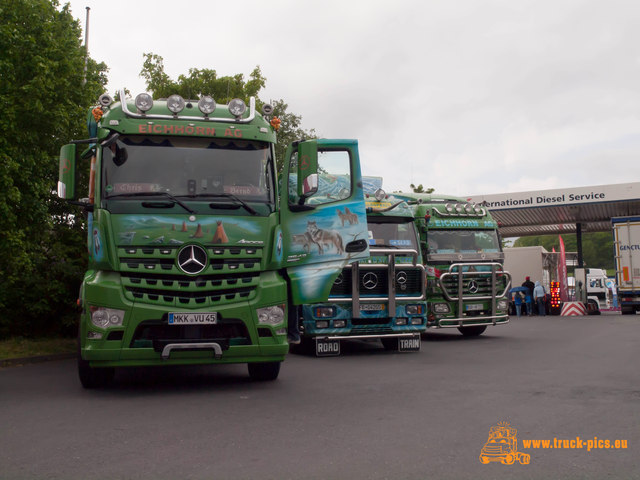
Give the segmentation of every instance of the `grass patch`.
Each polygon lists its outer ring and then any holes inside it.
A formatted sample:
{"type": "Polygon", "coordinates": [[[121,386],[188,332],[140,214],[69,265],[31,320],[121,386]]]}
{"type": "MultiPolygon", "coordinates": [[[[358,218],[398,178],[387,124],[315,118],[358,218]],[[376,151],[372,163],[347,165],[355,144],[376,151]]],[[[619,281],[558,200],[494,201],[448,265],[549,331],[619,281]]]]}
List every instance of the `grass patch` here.
{"type": "Polygon", "coordinates": [[[0,360],[46,355],[66,353],[74,353],[76,350],[76,344],[77,340],[73,338],[53,338],[29,339],[18,337],[5,340],[0,340],[0,360]]]}

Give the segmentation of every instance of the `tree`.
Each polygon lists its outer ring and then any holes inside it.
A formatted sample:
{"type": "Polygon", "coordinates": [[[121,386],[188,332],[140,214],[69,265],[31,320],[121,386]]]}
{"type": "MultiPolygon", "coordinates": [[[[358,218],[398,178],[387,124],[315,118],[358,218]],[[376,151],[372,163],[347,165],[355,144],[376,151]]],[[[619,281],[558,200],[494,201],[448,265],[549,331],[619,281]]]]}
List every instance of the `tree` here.
{"type": "MultiPolygon", "coordinates": [[[[216,70],[190,68],[188,75],[180,75],[175,82],[165,73],[163,57],[152,53],[145,53],[143,66],[140,75],[145,79],[148,89],[157,98],[165,98],[173,94],[180,94],[183,98],[195,100],[202,95],[208,95],[214,98],[218,103],[225,104],[235,98],[239,98],[248,103],[250,97],[256,97],[256,105],[259,111],[264,103],[259,97],[259,93],[266,83],[259,66],[256,66],[249,76],[249,80],[245,81],[243,74],[219,77],[216,70]]],[[[301,116],[288,112],[288,105],[281,99],[273,102],[274,112],[272,116],[279,118],[281,122],[277,135],[276,156],[278,171],[281,171],[285,152],[287,145],[296,140],[316,138],[315,130],[306,131],[301,128],[301,116]]]]}
{"type": "Polygon", "coordinates": [[[0,119],[0,256],[0,336],[18,332],[26,335],[25,325],[35,331],[41,326],[60,325],[56,318],[62,311],[58,306],[77,296],[77,291],[68,293],[69,274],[75,277],[73,265],[83,250],[66,250],[70,243],[84,243],[68,233],[70,229],[81,229],[81,222],[69,223],[67,208],[54,195],[58,176],[57,153],[61,145],[74,137],[86,137],[86,110],[102,91],[106,81],[106,66],[91,60],[88,65],[87,82],[83,87],[83,76],[85,51],[81,44],[82,31],[66,6],[59,10],[57,0],[4,0],[0,12],[0,103],[3,109],[0,119]]]}
{"type": "Polygon", "coordinates": [[[422,184],[418,185],[417,187],[412,183],[410,186],[414,193],[424,193],[429,194],[434,192],[435,188],[428,188],[425,190],[422,184]]]}
{"type": "MultiPolygon", "coordinates": [[[[595,268],[614,269],[613,246],[613,240],[611,232],[588,232],[582,234],[583,256],[585,266],[595,268]]],[[[559,251],[559,240],[558,235],[543,235],[541,236],[530,236],[518,238],[514,243],[513,247],[534,246],[543,246],[548,252],[553,250],[559,251]]],[[[562,237],[565,244],[565,250],[574,252],[577,251],[577,239],[575,234],[563,234],[562,237]]]]}

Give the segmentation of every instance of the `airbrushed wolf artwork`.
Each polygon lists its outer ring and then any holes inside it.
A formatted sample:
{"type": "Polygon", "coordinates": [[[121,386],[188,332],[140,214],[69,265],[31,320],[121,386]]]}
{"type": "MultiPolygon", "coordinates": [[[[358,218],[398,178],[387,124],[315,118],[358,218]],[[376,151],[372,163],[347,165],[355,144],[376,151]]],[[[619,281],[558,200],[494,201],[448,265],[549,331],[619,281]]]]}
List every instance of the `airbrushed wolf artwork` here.
{"type": "Polygon", "coordinates": [[[248,104],[236,98],[227,105],[217,105],[210,96],[188,101],[176,95],[159,101],[144,93],[131,100],[121,90],[119,103],[104,94],[89,115],[89,138],[61,147],[58,196],[85,209],[89,262],[79,295],[81,310],[78,349],[78,372],[84,388],[100,387],[112,379],[116,367],[135,366],[246,363],[252,379],[275,380],[288,349],[288,315],[297,305],[327,300],[332,282],[347,264],[368,257],[365,209],[356,140],[315,140],[296,142],[288,148],[282,179],[283,188],[279,189],[274,151],[278,121],[269,117],[273,109],[267,105],[258,113],[253,97],[248,104]],[[90,172],[89,191],[80,199],[76,187],[76,167],[82,162],[90,172]]]}

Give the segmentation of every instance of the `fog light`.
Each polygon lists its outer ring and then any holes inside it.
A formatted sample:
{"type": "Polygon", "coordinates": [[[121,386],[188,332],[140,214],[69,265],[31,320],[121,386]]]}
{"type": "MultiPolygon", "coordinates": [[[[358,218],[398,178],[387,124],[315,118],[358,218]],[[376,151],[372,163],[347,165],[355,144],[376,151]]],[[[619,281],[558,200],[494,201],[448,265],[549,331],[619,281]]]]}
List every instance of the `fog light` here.
{"type": "Polygon", "coordinates": [[[112,326],[122,326],[125,312],[123,310],[106,308],[104,307],[90,306],[91,321],[96,327],[105,328],[112,326]]]}
{"type": "Polygon", "coordinates": [[[497,309],[502,310],[507,310],[508,308],[508,303],[507,301],[503,299],[504,300],[499,300],[497,303],[497,309]]]}
{"type": "Polygon", "coordinates": [[[422,306],[423,305],[410,305],[406,306],[406,313],[409,315],[418,315],[423,313],[422,306]]]}
{"type": "Polygon", "coordinates": [[[179,95],[175,94],[170,96],[167,100],[167,107],[172,113],[176,114],[182,111],[185,107],[185,100],[179,95]]]}
{"type": "Polygon", "coordinates": [[[316,328],[320,329],[323,328],[328,328],[329,326],[329,321],[327,320],[319,320],[321,321],[316,321],[316,328]]]}
{"type": "MultiPolygon", "coordinates": [[[[147,93],[141,93],[136,96],[135,100],[135,104],[138,109],[142,112],[146,112],[152,108],[153,104],[153,100],[151,96],[147,93]]],[[[121,99],[122,102],[127,100],[121,99]]]]}
{"type": "Polygon", "coordinates": [[[89,331],[88,333],[87,331],[87,339],[101,339],[103,335],[102,333],[98,332],[89,331]]]}
{"type": "Polygon", "coordinates": [[[334,327],[337,328],[342,328],[346,327],[346,320],[334,320],[334,327]]]}
{"type": "Polygon", "coordinates": [[[399,317],[395,319],[395,324],[399,326],[406,326],[408,323],[408,319],[404,317],[399,317]]]}
{"type": "Polygon", "coordinates": [[[228,106],[228,109],[230,113],[236,117],[239,117],[243,115],[246,110],[246,105],[243,100],[239,99],[235,99],[231,100],[228,106]]]}
{"type": "Polygon", "coordinates": [[[414,317],[413,319],[412,317],[410,321],[411,325],[422,325],[422,318],[418,317],[414,317]]]}
{"type": "Polygon", "coordinates": [[[287,332],[288,331],[284,328],[279,328],[281,329],[277,329],[275,333],[277,334],[275,335],[285,335],[287,332]]]}
{"type": "Polygon", "coordinates": [[[315,317],[318,318],[331,318],[335,316],[336,315],[336,311],[335,307],[330,306],[332,307],[316,307],[315,310],[315,317]]]}
{"type": "Polygon", "coordinates": [[[198,107],[203,114],[208,115],[214,111],[216,107],[216,103],[212,97],[208,96],[204,96],[200,98],[198,103],[198,107]]]}
{"type": "Polygon", "coordinates": [[[450,312],[450,308],[448,304],[446,303],[435,303],[433,304],[432,305],[432,309],[434,313],[448,313],[450,312]]]}
{"type": "Polygon", "coordinates": [[[259,324],[275,326],[282,324],[284,321],[284,312],[285,308],[284,303],[280,305],[272,306],[268,307],[260,308],[256,310],[259,324]]]}

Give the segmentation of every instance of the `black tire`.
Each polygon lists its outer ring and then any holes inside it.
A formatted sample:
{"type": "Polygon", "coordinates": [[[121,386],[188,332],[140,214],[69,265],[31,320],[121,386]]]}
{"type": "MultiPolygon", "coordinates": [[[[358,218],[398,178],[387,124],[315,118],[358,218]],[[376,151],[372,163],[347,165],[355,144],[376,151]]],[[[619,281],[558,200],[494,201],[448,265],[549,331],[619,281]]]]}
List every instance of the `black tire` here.
{"type": "Polygon", "coordinates": [[[79,378],[83,388],[88,389],[102,388],[112,383],[115,373],[115,368],[110,367],[100,368],[91,367],[88,361],[84,360],[81,355],[79,338],[78,340],[77,361],[79,378]]]}
{"type": "Polygon", "coordinates": [[[398,338],[396,337],[393,337],[389,338],[381,338],[381,341],[383,346],[386,351],[398,351],[398,338]]]}
{"type": "Polygon", "coordinates": [[[588,313],[588,315],[600,315],[601,313],[599,309],[599,305],[596,302],[592,301],[588,301],[587,309],[588,313]]]}
{"type": "Polygon", "coordinates": [[[478,336],[482,334],[486,329],[486,325],[481,325],[483,326],[474,326],[462,327],[458,327],[458,330],[465,336],[478,336]]]}
{"type": "Polygon", "coordinates": [[[277,379],[280,370],[281,362],[267,362],[263,363],[248,363],[248,369],[249,375],[253,381],[272,381],[277,379]]]}

